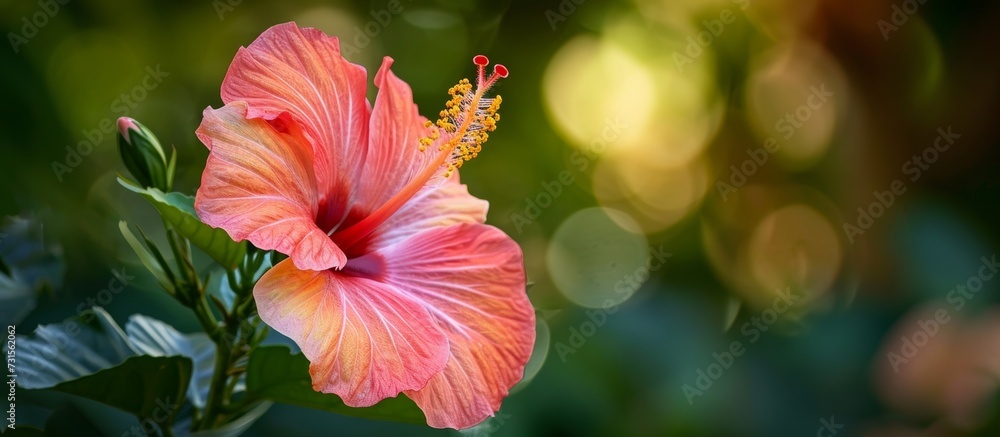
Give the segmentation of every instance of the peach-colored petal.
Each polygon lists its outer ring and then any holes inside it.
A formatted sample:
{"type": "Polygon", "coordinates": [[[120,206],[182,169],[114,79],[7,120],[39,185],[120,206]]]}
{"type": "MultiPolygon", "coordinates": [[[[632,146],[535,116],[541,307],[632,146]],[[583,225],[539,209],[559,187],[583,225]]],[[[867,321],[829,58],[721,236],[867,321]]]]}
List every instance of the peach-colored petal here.
{"type": "Polygon", "coordinates": [[[297,126],[285,116],[269,121],[245,118],[246,105],[240,101],[216,110],[207,107],[197,134],[200,140],[209,147],[210,153],[196,197],[195,206],[201,220],[212,226],[222,228],[236,241],[248,240],[258,247],[288,254],[299,268],[317,270],[343,266],[346,262],[346,255],[314,222],[318,208],[316,184],[312,169],[312,153],[308,143],[297,126]]]}
{"type": "Polygon", "coordinates": [[[427,229],[463,223],[485,223],[489,203],[469,194],[467,186],[459,183],[459,172],[455,171],[447,180],[436,180],[425,186],[406,204],[358,245],[368,251],[393,245],[409,237],[427,229]]]}
{"type": "Polygon", "coordinates": [[[363,67],[348,62],[341,54],[338,39],[313,28],[300,28],[293,23],[284,23],[269,28],[246,48],[241,48],[230,66],[222,85],[223,102],[245,101],[249,104],[248,117],[271,119],[287,111],[302,127],[314,150],[314,164],[320,197],[321,214],[319,218],[324,231],[337,224],[347,212],[357,177],[364,161],[368,136],[369,105],[366,99],[367,75],[363,67]]]}
{"type": "Polygon", "coordinates": [[[371,406],[387,397],[393,397],[404,391],[423,387],[431,376],[441,371],[448,358],[448,341],[424,306],[389,286],[373,280],[332,271],[301,271],[285,260],[263,275],[253,291],[262,320],[297,343],[310,362],[310,370],[315,390],[339,395],[347,405],[355,407],[371,406]]]}
{"type": "Polygon", "coordinates": [[[372,111],[370,123],[370,136],[367,155],[358,184],[358,199],[365,215],[388,201],[395,196],[416,176],[423,171],[429,162],[435,157],[434,150],[419,151],[419,139],[428,134],[424,124],[427,120],[419,115],[417,107],[414,103],[411,88],[391,71],[392,59],[386,56],[375,78],[375,84],[379,89],[372,111]]]}
{"type": "Polygon", "coordinates": [[[478,224],[461,224],[453,226],[434,228],[418,234],[395,246],[375,252],[387,260],[383,280],[388,284],[423,302],[449,339],[451,353],[447,366],[421,389],[405,392],[424,412],[431,427],[468,428],[484,420],[498,410],[509,389],[522,378],[523,370],[532,350],[535,334],[534,312],[525,292],[525,277],[521,250],[512,239],[494,227],[478,224]]]}

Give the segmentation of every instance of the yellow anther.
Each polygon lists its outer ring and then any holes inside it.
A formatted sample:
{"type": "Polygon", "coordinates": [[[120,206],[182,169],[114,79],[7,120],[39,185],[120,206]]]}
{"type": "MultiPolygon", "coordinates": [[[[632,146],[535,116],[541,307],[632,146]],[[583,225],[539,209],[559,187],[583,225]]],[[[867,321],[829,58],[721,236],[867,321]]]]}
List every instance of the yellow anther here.
{"type": "Polygon", "coordinates": [[[489,133],[495,130],[499,117],[498,111],[502,100],[499,95],[491,98],[483,95],[493,82],[475,90],[468,79],[463,79],[447,90],[451,98],[445,103],[445,108],[439,112],[439,119],[435,122],[426,122],[427,136],[420,140],[420,150],[424,151],[429,147],[436,144],[438,152],[451,154],[445,160],[445,178],[468,161],[476,157],[482,150],[482,145],[489,139],[489,133]]]}

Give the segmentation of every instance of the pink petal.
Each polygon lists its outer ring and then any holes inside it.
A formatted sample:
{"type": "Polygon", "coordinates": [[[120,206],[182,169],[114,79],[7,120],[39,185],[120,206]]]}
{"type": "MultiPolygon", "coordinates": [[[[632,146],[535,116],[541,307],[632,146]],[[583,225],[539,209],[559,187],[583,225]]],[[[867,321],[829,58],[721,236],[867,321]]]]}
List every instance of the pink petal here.
{"type": "Polygon", "coordinates": [[[343,266],[346,262],[346,255],[314,222],[318,208],[316,184],[312,169],[312,150],[297,125],[284,116],[270,122],[260,119],[246,119],[246,103],[235,102],[217,110],[205,109],[202,123],[196,132],[200,140],[211,149],[194,206],[203,222],[224,229],[235,241],[248,240],[258,247],[288,254],[299,268],[317,270],[343,266]]]}
{"type": "Polygon", "coordinates": [[[263,275],[254,290],[260,316],[267,324],[296,342],[310,362],[310,370],[315,390],[339,395],[347,405],[355,407],[371,406],[383,399],[396,396],[402,391],[422,388],[431,376],[441,371],[448,358],[447,339],[422,305],[389,286],[366,278],[345,275],[334,271],[302,271],[285,260],[263,275]]]}
{"type": "Polygon", "coordinates": [[[427,229],[463,223],[485,223],[489,203],[469,194],[467,186],[459,183],[459,172],[455,171],[447,180],[436,179],[422,188],[414,197],[358,245],[368,251],[392,245],[427,229]]]}
{"type": "Polygon", "coordinates": [[[484,420],[498,410],[509,389],[521,379],[535,339],[535,320],[533,308],[525,293],[525,275],[521,250],[512,239],[496,228],[478,224],[461,224],[453,226],[434,228],[418,234],[397,245],[377,252],[386,260],[384,281],[423,302],[449,339],[450,358],[444,371],[434,376],[424,388],[405,392],[425,413],[429,425],[435,427],[468,428],[484,420]]]}
{"type": "Polygon", "coordinates": [[[242,100],[248,103],[248,117],[272,119],[287,111],[302,127],[314,150],[314,166],[320,195],[321,217],[325,231],[337,224],[347,212],[355,181],[365,157],[368,134],[369,107],[365,96],[367,76],[364,68],[349,62],[341,56],[338,39],[313,28],[299,28],[293,23],[284,23],[268,29],[246,48],[241,48],[234,59],[222,84],[222,98],[225,103],[242,100]]]}
{"type": "Polygon", "coordinates": [[[372,111],[370,123],[370,136],[367,154],[359,184],[358,194],[362,216],[366,216],[401,192],[404,186],[425,169],[435,156],[434,150],[419,151],[419,139],[429,133],[423,125],[427,120],[419,115],[417,107],[414,103],[410,87],[390,70],[393,60],[386,56],[375,78],[375,83],[379,90],[372,111]]]}

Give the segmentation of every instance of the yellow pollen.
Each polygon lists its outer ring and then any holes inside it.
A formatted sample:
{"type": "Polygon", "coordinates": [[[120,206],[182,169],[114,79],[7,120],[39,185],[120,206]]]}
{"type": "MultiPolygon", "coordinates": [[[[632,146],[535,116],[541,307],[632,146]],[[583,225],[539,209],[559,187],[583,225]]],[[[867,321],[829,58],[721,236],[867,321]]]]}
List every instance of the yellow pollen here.
{"type": "Polygon", "coordinates": [[[424,126],[428,129],[428,135],[420,139],[420,151],[424,151],[429,147],[437,143],[437,152],[451,154],[443,163],[446,167],[444,177],[449,177],[454,170],[460,168],[464,163],[476,157],[482,151],[482,145],[487,141],[490,132],[494,131],[500,118],[498,112],[502,100],[499,95],[491,98],[483,95],[489,86],[474,88],[468,79],[463,79],[447,91],[451,97],[445,104],[445,109],[440,111],[438,120],[434,123],[427,121],[424,126]]]}

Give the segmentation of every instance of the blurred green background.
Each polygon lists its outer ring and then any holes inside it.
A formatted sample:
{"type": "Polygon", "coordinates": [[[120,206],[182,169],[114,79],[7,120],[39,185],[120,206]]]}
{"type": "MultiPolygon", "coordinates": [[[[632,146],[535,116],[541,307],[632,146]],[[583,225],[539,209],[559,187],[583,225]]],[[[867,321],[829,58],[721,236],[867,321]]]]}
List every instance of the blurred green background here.
{"type": "MultiPolygon", "coordinates": [[[[9,45],[0,50],[5,114],[0,120],[0,214],[36,217],[47,245],[60,249],[66,264],[63,286],[39,297],[36,309],[17,324],[19,335],[70,316],[122,269],[139,278],[105,307],[120,323],[135,312],[169,321],[183,331],[198,330],[194,317],[156,288],[118,232],[119,219],[157,229],[158,217],[148,203],[114,183],[115,172],[123,172],[113,136],[99,129],[123,114],[138,119],[179,151],[176,190],[194,194],[208,153],[193,135],[205,106],[220,107],[219,86],[236,51],[273,24],[292,20],[342,38],[348,58],[374,72],[383,56],[395,57],[394,71],[411,85],[422,114],[432,116],[444,105],[447,87],[474,73],[471,56],[482,53],[510,68],[511,76],[494,89],[504,97],[503,118],[480,157],[461,169],[472,194],[491,201],[489,220],[522,244],[539,322],[539,342],[525,379],[495,417],[464,435],[911,435],[989,434],[1000,413],[995,401],[1000,379],[1000,314],[991,261],[998,249],[998,102],[1000,5],[993,2],[786,0],[546,0],[542,1],[398,0],[402,12],[390,14],[388,1],[269,2],[241,0],[153,2],[7,0],[0,7],[0,25],[9,45]],[[939,309],[949,319],[930,324],[939,309]]],[[[277,404],[250,429],[249,435],[443,435],[453,432],[357,419],[277,404]]],[[[132,425],[118,414],[77,403],[78,418],[114,435],[132,425]]],[[[19,424],[44,425],[52,406],[19,404],[19,424]]]]}

